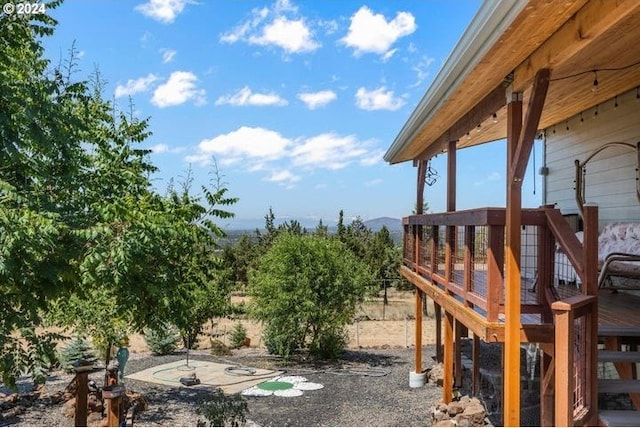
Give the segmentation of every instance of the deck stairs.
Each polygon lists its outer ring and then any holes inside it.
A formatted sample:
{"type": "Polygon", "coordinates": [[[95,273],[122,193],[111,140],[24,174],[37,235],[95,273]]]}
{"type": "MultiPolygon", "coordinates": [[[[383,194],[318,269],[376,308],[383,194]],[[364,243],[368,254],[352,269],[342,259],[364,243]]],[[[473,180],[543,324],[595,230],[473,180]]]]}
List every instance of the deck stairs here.
{"type": "MultiPolygon", "coordinates": [[[[599,410],[599,426],[636,427],[640,426],[640,384],[635,367],[640,361],[640,352],[635,351],[613,350],[600,349],[598,353],[598,363],[613,363],[618,375],[619,379],[611,379],[605,375],[605,371],[598,368],[598,394],[604,394],[609,393],[628,394],[637,409],[621,410],[609,410],[603,409],[599,410]]],[[[640,326],[636,327],[600,327],[598,334],[601,343],[640,343],[640,326]]]]}

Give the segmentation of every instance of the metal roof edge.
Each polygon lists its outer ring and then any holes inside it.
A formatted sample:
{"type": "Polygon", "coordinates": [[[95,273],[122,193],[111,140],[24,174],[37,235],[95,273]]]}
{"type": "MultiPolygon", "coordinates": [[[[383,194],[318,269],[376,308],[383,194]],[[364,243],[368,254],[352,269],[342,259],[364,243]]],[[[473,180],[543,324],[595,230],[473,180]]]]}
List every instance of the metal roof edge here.
{"type": "Polygon", "coordinates": [[[457,90],[460,85],[473,69],[527,5],[529,1],[497,0],[485,0],[481,5],[479,9],[422,98],[404,125],[383,157],[385,161],[392,163],[401,162],[395,158],[411,141],[426,122],[430,120],[450,94],[457,90]]]}

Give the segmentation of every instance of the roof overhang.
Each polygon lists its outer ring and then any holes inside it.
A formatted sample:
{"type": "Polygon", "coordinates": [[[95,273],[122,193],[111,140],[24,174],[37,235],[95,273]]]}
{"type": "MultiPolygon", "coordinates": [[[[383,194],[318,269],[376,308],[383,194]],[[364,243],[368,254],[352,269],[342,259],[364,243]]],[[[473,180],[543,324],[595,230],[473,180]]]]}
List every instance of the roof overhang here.
{"type": "Polygon", "coordinates": [[[445,150],[449,141],[456,141],[459,148],[506,138],[506,97],[508,91],[523,92],[526,106],[534,74],[541,68],[551,68],[551,81],[540,123],[541,129],[563,121],[618,95],[640,85],[640,3],[636,1],[579,0],[556,2],[544,0],[502,1],[497,0],[484,2],[442,68],[386,153],[384,159],[390,163],[429,158],[445,150]],[[594,70],[600,70],[598,90],[593,92],[594,70]]]}

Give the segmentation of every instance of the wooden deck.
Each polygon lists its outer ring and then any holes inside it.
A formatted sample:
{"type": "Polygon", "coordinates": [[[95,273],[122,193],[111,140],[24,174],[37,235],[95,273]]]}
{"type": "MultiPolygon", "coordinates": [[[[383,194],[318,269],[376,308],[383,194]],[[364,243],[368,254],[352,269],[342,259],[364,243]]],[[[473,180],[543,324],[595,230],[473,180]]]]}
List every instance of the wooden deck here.
{"type": "MultiPolygon", "coordinates": [[[[452,314],[485,342],[504,342],[504,315],[499,316],[499,322],[489,322],[486,318],[486,312],[480,308],[467,306],[457,297],[446,292],[442,287],[403,267],[403,276],[423,291],[428,297],[441,306],[443,310],[452,314]]],[[[598,325],[602,327],[635,327],[640,326],[640,295],[625,291],[613,293],[609,290],[600,290],[598,297],[598,325]]],[[[539,314],[521,313],[522,325],[521,342],[529,342],[552,343],[554,329],[552,323],[542,323],[539,314]]],[[[558,285],[556,289],[561,299],[578,295],[580,290],[574,285],[558,285]]],[[[523,285],[521,290],[522,302],[526,304],[535,301],[536,293],[531,291],[531,282],[523,280],[523,285]]],[[[480,277],[478,283],[484,283],[480,277]]]]}

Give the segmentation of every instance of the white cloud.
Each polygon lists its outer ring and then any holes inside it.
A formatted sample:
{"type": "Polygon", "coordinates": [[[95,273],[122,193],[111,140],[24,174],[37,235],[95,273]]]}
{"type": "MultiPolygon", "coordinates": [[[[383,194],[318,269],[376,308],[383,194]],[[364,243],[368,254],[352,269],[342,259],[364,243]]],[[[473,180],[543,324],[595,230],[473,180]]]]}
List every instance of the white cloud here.
{"type": "Polygon", "coordinates": [[[391,49],[384,53],[382,57],[383,62],[387,62],[393,55],[397,50],[398,49],[391,49]]]}
{"type": "Polygon", "coordinates": [[[363,87],[359,88],[356,93],[356,105],[361,109],[372,111],[373,110],[389,110],[393,111],[397,110],[403,106],[405,102],[402,98],[394,96],[394,92],[390,90],[387,90],[385,86],[369,91],[363,87]]]}
{"type": "Polygon", "coordinates": [[[184,147],[179,147],[171,148],[166,144],[157,144],[150,147],[149,146],[149,150],[151,150],[153,154],[174,153],[179,153],[184,151],[184,147]]]}
{"type": "Polygon", "coordinates": [[[245,106],[249,105],[254,106],[283,106],[288,104],[288,102],[275,93],[253,93],[249,87],[245,86],[233,95],[222,96],[216,101],[215,105],[222,105],[227,104],[235,106],[245,106]]]}
{"type": "Polygon", "coordinates": [[[172,49],[161,49],[160,51],[162,54],[162,62],[166,64],[172,61],[177,53],[177,51],[172,49]]]}
{"type": "Polygon", "coordinates": [[[312,110],[326,105],[331,102],[337,99],[337,96],[335,92],[330,90],[322,90],[324,91],[299,93],[297,97],[306,104],[308,108],[312,110]]]}
{"type": "Polygon", "coordinates": [[[257,36],[255,35],[248,38],[249,43],[265,46],[272,45],[278,46],[288,53],[294,53],[309,52],[315,50],[320,47],[320,44],[314,40],[311,32],[302,19],[296,20],[290,20],[285,17],[278,17],[271,23],[264,27],[261,35],[257,36]]]}
{"type": "Polygon", "coordinates": [[[277,183],[286,187],[287,188],[292,188],[294,183],[300,181],[301,178],[288,170],[277,170],[279,171],[274,171],[268,176],[264,178],[264,181],[273,182],[277,183]]]}
{"type": "Polygon", "coordinates": [[[179,105],[191,100],[197,105],[202,105],[206,102],[204,89],[198,88],[197,85],[198,79],[194,73],[183,71],[176,71],[171,74],[167,82],[157,87],[150,102],[160,108],[171,106],[179,105]]]}
{"type": "Polygon", "coordinates": [[[136,6],[135,10],[157,21],[167,24],[173,23],[178,14],[182,13],[187,3],[193,3],[188,0],[150,0],[147,2],[136,6]]]}
{"type": "Polygon", "coordinates": [[[335,170],[344,168],[352,162],[361,158],[367,154],[368,150],[369,142],[362,142],[352,135],[342,137],[332,133],[325,133],[307,139],[292,149],[290,153],[293,163],[297,166],[335,170]]]}
{"type": "Polygon", "coordinates": [[[346,46],[354,48],[354,54],[358,56],[364,53],[374,53],[384,55],[388,54],[392,45],[399,39],[412,33],[416,30],[415,18],[411,13],[405,12],[398,12],[395,18],[389,21],[381,14],[374,14],[367,6],[363,6],[350,18],[351,22],[348,33],[345,37],[340,40],[346,46]]]}
{"type": "Polygon", "coordinates": [[[138,93],[142,92],[146,92],[150,87],[158,78],[158,77],[151,73],[146,76],[136,79],[129,79],[125,85],[117,84],[115,91],[115,97],[118,98],[125,96],[129,96],[138,93]]]}
{"type": "Polygon", "coordinates": [[[297,15],[297,8],[288,0],[278,0],[272,8],[252,9],[252,17],[221,36],[220,41],[226,43],[235,43],[241,41],[251,44],[263,46],[273,46],[281,48],[288,54],[310,52],[318,49],[321,45],[315,40],[313,32],[303,17],[292,16],[291,18],[286,15],[297,15]]]}
{"type": "Polygon", "coordinates": [[[236,130],[201,141],[195,152],[185,157],[187,162],[203,165],[210,164],[214,156],[221,165],[233,165],[246,173],[261,174],[263,180],[289,186],[303,178],[304,174],[299,171],[308,173],[318,169],[337,170],[352,164],[366,167],[381,160],[383,151],[375,146],[373,140],[362,141],[353,135],[341,136],[334,133],[325,133],[310,137],[289,138],[275,131],[258,127],[242,126],[236,130]],[[375,162],[371,161],[374,156],[375,162]]]}
{"type": "Polygon", "coordinates": [[[165,144],[158,144],[149,148],[153,153],[158,154],[164,153],[169,151],[169,146],[165,144]]]}
{"type": "Polygon", "coordinates": [[[365,157],[364,157],[360,160],[360,164],[364,166],[370,166],[374,165],[383,161],[383,157],[385,152],[384,150],[376,150],[372,152],[371,152],[365,157]]]}
{"type": "MultiPolygon", "coordinates": [[[[285,154],[287,149],[292,143],[292,141],[284,137],[277,132],[259,127],[255,128],[243,126],[235,131],[225,134],[220,135],[211,139],[201,141],[198,146],[198,154],[192,156],[187,159],[189,161],[204,164],[213,156],[220,157],[222,161],[228,164],[237,162],[243,159],[253,161],[252,168],[257,163],[282,158],[285,154]]],[[[265,168],[262,165],[259,169],[265,168]]]]}
{"type": "Polygon", "coordinates": [[[412,67],[412,69],[416,74],[416,82],[410,86],[412,88],[420,86],[428,76],[429,72],[428,70],[433,63],[434,62],[434,58],[423,57],[419,62],[412,67]]]}

